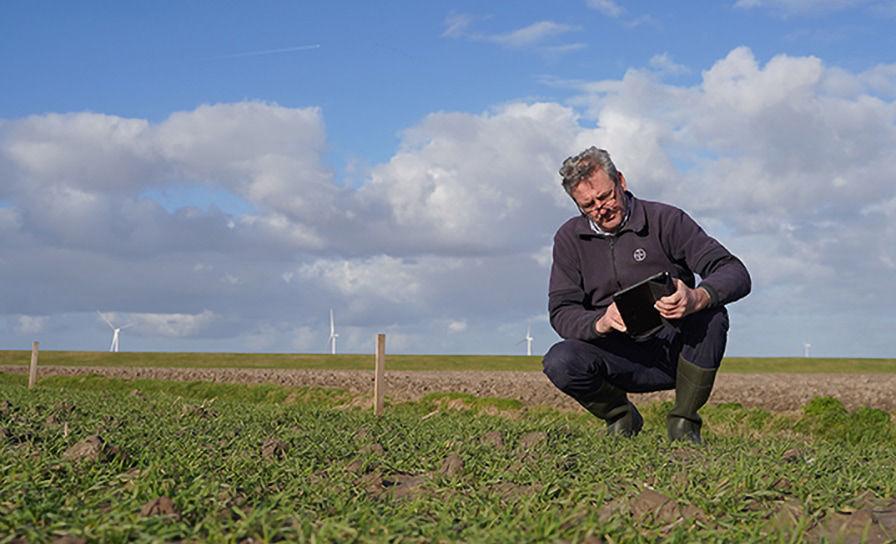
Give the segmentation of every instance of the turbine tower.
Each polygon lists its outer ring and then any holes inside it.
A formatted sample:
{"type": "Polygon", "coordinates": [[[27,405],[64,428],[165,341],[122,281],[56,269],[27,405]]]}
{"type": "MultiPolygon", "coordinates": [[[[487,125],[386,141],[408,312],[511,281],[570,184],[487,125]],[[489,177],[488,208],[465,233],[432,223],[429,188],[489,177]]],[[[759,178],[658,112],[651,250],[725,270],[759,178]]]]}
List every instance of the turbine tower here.
{"type": "Polygon", "coordinates": [[[120,327],[116,327],[109,319],[104,316],[101,312],[97,311],[100,316],[110,327],[113,331],[112,339],[109,351],[112,352],[119,352],[120,348],[120,331],[133,325],[134,324],[130,323],[120,327]]]}
{"type": "Polygon", "coordinates": [[[527,355],[530,356],[532,355],[532,341],[535,339],[531,335],[531,324],[527,328],[526,337],[516,344],[518,345],[524,342],[528,343],[527,344],[527,355]]]}
{"type": "Polygon", "coordinates": [[[811,344],[807,342],[805,343],[804,344],[804,357],[807,358],[809,357],[811,345],[811,344]]]}
{"type": "Polygon", "coordinates": [[[334,310],[330,309],[330,334],[328,342],[330,343],[331,347],[331,354],[336,355],[336,340],[339,335],[335,331],[335,324],[333,311],[334,310]]]}

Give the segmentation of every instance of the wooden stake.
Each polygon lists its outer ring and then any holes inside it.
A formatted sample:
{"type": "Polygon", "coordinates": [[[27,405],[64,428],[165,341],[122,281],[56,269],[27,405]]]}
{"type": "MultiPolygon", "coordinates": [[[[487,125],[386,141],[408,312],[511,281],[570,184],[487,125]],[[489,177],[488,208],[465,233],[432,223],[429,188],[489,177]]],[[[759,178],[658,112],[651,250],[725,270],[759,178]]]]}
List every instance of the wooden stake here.
{"type": "Polygon", "coordinates": [[[380,332],[376,337],[375,368],[374,401],[374,411],[376,416],[380,416],[383,414],[385,381],[384,380],[385,354],[385,345],[386,335],[380,332]]]}
{"type": "Polygon", "coordinates": [[[28,387],[29,389],[33,388],[36,382],[37,376],[37,371],[39,348],[39,341],[34,341],[32,345],[32,350],[30,367],[28,387]]]}

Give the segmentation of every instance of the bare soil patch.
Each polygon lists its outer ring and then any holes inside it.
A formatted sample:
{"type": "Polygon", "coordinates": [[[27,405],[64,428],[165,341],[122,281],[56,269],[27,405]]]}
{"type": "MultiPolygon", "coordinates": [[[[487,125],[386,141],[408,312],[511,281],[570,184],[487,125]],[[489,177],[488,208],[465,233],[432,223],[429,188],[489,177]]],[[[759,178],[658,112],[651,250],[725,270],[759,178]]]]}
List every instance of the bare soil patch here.
{"type": "Polygon", "coordinates": [[[146,503],[141,507],[140,515],[144,517],[159,516],[169,516],[178,517],[179,515],[172,500],[166,496],[161,496],[146,503]]]}
{"type": "Polygon", "coordinates": [[[97,461],[102,458],[107,448],[105,441],[99,435],[91,435],[71,446],[64,452],[62,458],[65,460],[74,462],[89,461],[97,461]]]}
{"type": "MultiPolygon", "coordinates": [[[[815,396],[829,396],[840,399],[849,410],[865,406],[896,412],[896,374],[723,374],[718,375],[710,403],[735,402],[747,406],[780,411],[798,410],[815,396]]],[[[572,410],[580,410],[578,405],[559,391],[539,372],[484,371],[480,372],[392,371],[386,371],[386,395],[394,401],[413,401],[433,392],[460,392],[474,395],[516,399],[527,405],[543,405],[572,410]]],[[[94,374],[125,379],[147,379],[236,383],[271,383],[286,386],[305,386],[339,388],[355,393],[372,392],[374,376],[371,371],[253,369],[115,368],[85,367],[78,368],[46,366],[40,369],[41,376],[94,374]]],[[[659,400],[673,400],[675,394],[671,391],[631,395],[635,403],[659,400]]],[[[26,367],[0,366],[2,372],[28,372],[26,367]]],[[[8,411],[11,406],[2,406],[8,411]]]]}

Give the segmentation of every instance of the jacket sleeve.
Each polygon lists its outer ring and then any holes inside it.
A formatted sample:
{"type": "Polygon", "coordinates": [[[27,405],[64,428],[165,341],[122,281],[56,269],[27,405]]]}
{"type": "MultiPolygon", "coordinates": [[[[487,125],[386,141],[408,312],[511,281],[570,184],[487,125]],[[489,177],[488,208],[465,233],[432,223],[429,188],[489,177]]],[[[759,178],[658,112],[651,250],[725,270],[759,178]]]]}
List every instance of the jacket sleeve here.
{"type": "Polygon", "coordinates": [[[676,261],[684,262],[689,269],[701,277],[701,281],[698,287],[703,287],[710,294],[711,306],[716,306],[728,304],[746,296],[751,291],[751,278],[744,264],[715,239],[706,234],[700,226],[681,209],[670,215],[670,224],[664,225],[663,236],[667,251],[676,261]]]}
{"type": "Polygon", "coordinates": [[[594,323],[603,315],[603,311],[588,309],[590,302],[584,290],[580,260],[572,240],[561,232],[554,236],[553,259],[549,287],[549,312],[551,325],[558,334],[565,339],[593,340],[598,337],[594,323]]]}

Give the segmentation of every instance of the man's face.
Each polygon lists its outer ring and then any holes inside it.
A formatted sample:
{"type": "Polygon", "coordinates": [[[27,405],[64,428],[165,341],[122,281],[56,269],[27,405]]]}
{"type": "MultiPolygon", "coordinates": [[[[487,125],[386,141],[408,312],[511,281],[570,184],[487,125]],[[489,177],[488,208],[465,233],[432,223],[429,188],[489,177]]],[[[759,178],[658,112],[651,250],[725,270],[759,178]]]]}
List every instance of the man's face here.
{"type": "Polygon", "coordinates": [[[571,195],[581,211],[593,221],[602,230],[608,232],[614,232],[622,223],[625,211],[623,194],[626,188],[625,178],[619,173],[619,184],[614,184],[610,177],[601,169],[596,168],[589,177],[579,182],[572,191],[571,195]]]}

